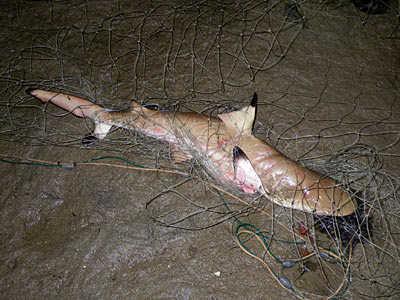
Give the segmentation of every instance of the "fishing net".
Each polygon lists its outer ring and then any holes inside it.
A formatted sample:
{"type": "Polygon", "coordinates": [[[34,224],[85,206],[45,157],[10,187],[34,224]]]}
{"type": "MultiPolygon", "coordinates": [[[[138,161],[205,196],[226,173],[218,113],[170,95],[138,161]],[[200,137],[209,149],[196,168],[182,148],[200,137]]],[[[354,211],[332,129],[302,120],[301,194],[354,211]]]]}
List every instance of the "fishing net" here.
{"type": "Polygon", "coordinates": [[[396,298],[400,295],[399,252],[399,142],[400,138],[399,69],[399,5],[394,1],[371,1],[369,6],[357,1],[220,1],[81,1],[11,1],[4,5],[1,13],[0,120],[2,190],[2,294],[11,297],[69,296],[110,298],[115,297],[206,299],[258,298],[280,299],[289,297],[303,299],[338,298],[355,299],[396,298]],[[211,117],[247,106],[256,90],[259,100],[255,135],[302,165],[336,179],[347,189],[357,192],[362,202],[362,215],[369,220],[362,242],[344,248],[333,236],[317,231],[318,217],[275,205],[262,196],[250,196],[223,185],[211,176],[200,155],[178,165],[171,160],[171,150],[166,144],[132,131],[116,128],[103,140],[85,146],[85,136],[93,130],[93,124],[51,105],[44,105],[24,91],[30,87],[75,95],[112,109],[128,109],[132,100],[161,110],[194,112],[211,117]],[[188,246],[191,235],[170,254],[168,249],[184,235],[212,231],[204,247],[188,246]],[[186,257],[180,268],[170,269],[179,256],[186,257]],[[205,260],[202,268],[192,261],[201,257],[221,257],[205,260]],[[169,261],[164,267],[150,259],[157,256],[169,261]],[[69,257],[75,257],[81,267],[69,266],[69,257]],[[130,218],[134,216],[137,227],[131,228],[130,218]],[[231,235],[225,229],[231,225],[231,235]],[[98,245],[89,242],[93,237],[98,245]]]}

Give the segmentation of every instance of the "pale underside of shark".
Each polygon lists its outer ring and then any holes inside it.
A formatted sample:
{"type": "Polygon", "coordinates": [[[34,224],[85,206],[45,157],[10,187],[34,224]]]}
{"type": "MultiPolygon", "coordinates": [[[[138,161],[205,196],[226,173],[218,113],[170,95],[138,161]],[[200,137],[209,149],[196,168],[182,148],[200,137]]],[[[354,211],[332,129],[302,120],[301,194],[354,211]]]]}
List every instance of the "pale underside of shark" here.
{"type": "Polygon", "coordinates": [[[177,163],[194,157],[204,164],[213,176],[222,183],[232,183],[240,188],[246,193],[260,193],[278,205],[320,215],[346,216],[354,213],[357,207],[357,203],[347,191],[341,187],[340,183],[328,177],[303,167],[252,134],[252,129],[256,113],[257,97],[255,93],[251,105],[233,112],[218,115],[218,118],[208,117],[199,114],[186,112],[170,112],[149,109],[133,101],[131,110],[121,111],[111,111],[84,99],[69,95],[41,90],[33,89],[27,92],[45,102],[50,102],[80,117],[90,118],[95,124],[94,135],[99,139],[103,139],[113,126],[134,130],[146,135],[170,144],[172,159],[177,163]]]}

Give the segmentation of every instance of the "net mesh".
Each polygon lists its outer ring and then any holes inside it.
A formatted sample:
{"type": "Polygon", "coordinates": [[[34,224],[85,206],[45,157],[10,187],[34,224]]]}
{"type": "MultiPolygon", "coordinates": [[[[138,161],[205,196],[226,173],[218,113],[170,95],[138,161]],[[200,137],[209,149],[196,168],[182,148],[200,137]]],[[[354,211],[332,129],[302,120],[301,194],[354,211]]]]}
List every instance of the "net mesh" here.
{"type": "Polygon", "coordinates": [[[152,218],[166,226],[196,230],[204,229],[232,219],[235,240],[265,262],[272,275],[289,294],[300,299],[330,297],[338,297],[348,292],[354,299],[393,298],[399,295],[399,174],[400,106],[399,99],[399,6],[394,1],[388,2],[386,13],[380,15],[366,14],[358,10],[349,1],[280,1],[172,1],[151,1],[141,4],[129,1],[12,1],[4,5],[1,24],[0,103],[0,138],[3,144],[1,154],[4,159],[19,161],[42,158],[29,155],[35,147],[72,147],[89,151],[95,150],[122,155],[136,162],[144,161],[161,172],[157,182],[161,188],[147,199],[146,207],[152,218]],[[262,197],[249,197],[221,186],[203,169],[201,156],[179,165],[170,163],[170,151],[164,144],[134,132],[119,129],[88,148],[82,145],[82,138],[94,128],[88,120],[77,118],[50,105],[44,105],[24,92],[28,88],[37,88],[73,94],[103,106],[119,109],[129,108],[131,100],[144,104],[157,104],[161,110],[190,111],[211,116],[241,108],[249,102],[254,91],[258,91],[259,103],[255,134],[291,158],[312,169],[335,178],[346,186],[363,193],[365,215],[372,219],[366,242],[356,245],[351,251],[341,248],[334,239],[315,230],[315,221],[312,215],[272,205],[262,197]],[[276,265],[285,258],[297,259],[299,267],[279,269],[276,265]],[[176,172],[177,179],[171,183],[162,171],[176,172]],[[196,196],[203,193],[208,195],[206,202],[196,196]],[[266,248],[257,242],[264,237],[266,248]]]}

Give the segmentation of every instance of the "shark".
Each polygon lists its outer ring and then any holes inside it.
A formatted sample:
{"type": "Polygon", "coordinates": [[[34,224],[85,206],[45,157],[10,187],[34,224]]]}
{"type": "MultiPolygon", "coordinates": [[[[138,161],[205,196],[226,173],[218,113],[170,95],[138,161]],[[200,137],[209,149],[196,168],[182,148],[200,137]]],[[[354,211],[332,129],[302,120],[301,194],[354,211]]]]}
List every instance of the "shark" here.
{"type": "Polygon", "coordinates": [[[254,93],[250,104],[232,112],[220,114],[216,117],[212,117],[190,112],[179,112],[159,110],[150,108],[133,101],[130,109],[119,111],[114,111],[93,103],[85,99],[71,95],[38,89],[30,89],[26,92],[46,103],[51,103],[79,117],[91,119],[94,124],[93,136],[97,139],[104,139],[114,126],[137,131],[144,135],[151,137],[169,144],[172,161],[178,163],[195,158],[205,165],[211,174],[222,184],[230,184],[249,194],[259,193],[277,205],[302,211],[320,216],[344,217],[354,214],[358,206],[357,201],[350,191],[346,190],[341,183],[327,176],[309,169],[289,158],[266,142],[256,137],[253,130],[257,111],[258,95],[254,93]]]}

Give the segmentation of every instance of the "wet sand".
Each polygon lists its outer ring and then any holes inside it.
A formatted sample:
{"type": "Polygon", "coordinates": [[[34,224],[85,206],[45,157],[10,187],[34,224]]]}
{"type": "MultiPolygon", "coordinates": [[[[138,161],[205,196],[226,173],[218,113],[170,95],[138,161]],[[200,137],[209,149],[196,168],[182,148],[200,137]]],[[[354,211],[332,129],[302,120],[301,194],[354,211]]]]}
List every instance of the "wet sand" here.
{"type": "MultiPolygon", "coordinates": [[[[300,7],[308,21],[302,25],[292,17],[293,24],[275,36],[278,42],[272,46],[274,39],[267,27],[258,26],[246,52],[239,53],[246,41],[228,32],[244,29],[243,13],[238,14],[237,27],[228,21],[233,11],[244,11],[246,4],[219,6],[215,4],[191,6],[160,7],[156,4],[136,4],[122,2],[52,1],[19,1],[6,4],[1,15],[0,56],[2,61],[0,86],[2,90],[1,155],[55,162],[82,162],[98,156],[116,155],[146,166],[172,166],[168,159],[156,160],[165,147],[161,143],[150,141],[151,148],[134,148],[144,139],[121,130],[112,134],[109,140],[89,148],[81,146],[80,141],[92,126],[51,106],[44,126],[41,104],[23,92],[30,87],[60,88],[109,106],[127,107],[132,99],[173,107],[178,102],[181,110],[195,110],[215,114],[218,107],[239,108],[257,91],[260,101],[257,120],[257,135],[271,143],[288,156],[309,165],[316,159],[326,160],[343,148],[356,142],[370,144],[384,159],[383,169],[399,175],[399,121],[400,113],[399,90],[399,35],[393,9],[384,15],[371,16],[358,12],[349,4],[338,7],[335,3],[308,3],[300,7]],[[170,28],[180,33],[173,37],[187,37],[187,41],[171,39],[170,28]],[[224,24],[224,35],[219,36],[217,24],[224,24]],[[220,54],[216,51],[219,37],[222,41],[220,54]],[[146,42],[146,47],[133,43],[138,39],[146,42]],[[238,64],[228,50],[240,56],[238,64]],[[164,67],[169,53],[170,69],[164,67]],[[193,69],[193,56],[197,65],[193,69]]],[[[261,264],[241,251],[232,237],[231,220],[204,230],[193,231],[160,226],[150,216],[146,203],[159,193],[185,179],[181,176],[100,166],[77,166],[68,171],[64,168],[0,163],[1,203],[0,299],[295,299],[294,295],[282,289],[261,264]]],[[[395,299],[397,292],[383,286],[399,286],[397,251],[385,243],[386,234],[375,242],[393,256],[377,255],[373,246],[356,247],[353,279],[344,299],[364,299],[388,295],[395,299]],[[369,262],[356,264],[365,257],[364,248],[374,254],[369,262]],[[359,275],[370,274],[370,278],[359,275]]],[[[199,182],[189,181],[178,190],[199,203],[216,203],[219,198],[199,182]]],[[[158,200],[157,213],[178,208],[183,215],[194,211],[179,193],[168,192],[158,200]]],[[[283,3],[276,2],[276,7],[270,10],[271,18],[262,20],[277,29],[285,23],[283,3]]],[[[300,287],[327,294],[318,282],[299,278],[300,287]]],[[[393,207],[391,230],[398,233],[398,205],[393,207]]],[[[186,225],[196,227],[196,222],[213,223],[215,216],[205,216],[202,220],[187,221],[186,225]]],[[[248,20],[266,11],[251,2],[256,13],[247,12],[248,20]]],[[[255,214],[249,220],[266,225],[270,220],[255,214]]],[[[274,264],[280,275],[289,272],[274,264]]],[[[250,36],[251,28],[246,28],[246,39],[250,36]]],[[[111,159],[103,162],[117,163],[111,159]]]]}

